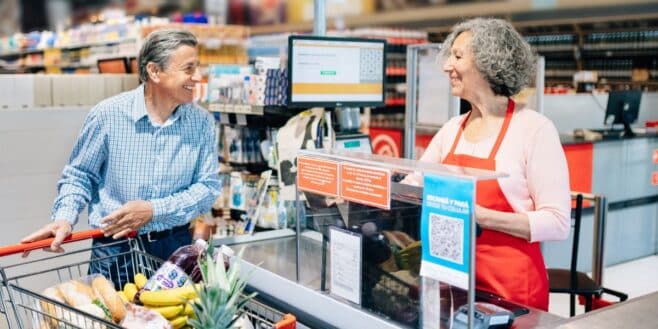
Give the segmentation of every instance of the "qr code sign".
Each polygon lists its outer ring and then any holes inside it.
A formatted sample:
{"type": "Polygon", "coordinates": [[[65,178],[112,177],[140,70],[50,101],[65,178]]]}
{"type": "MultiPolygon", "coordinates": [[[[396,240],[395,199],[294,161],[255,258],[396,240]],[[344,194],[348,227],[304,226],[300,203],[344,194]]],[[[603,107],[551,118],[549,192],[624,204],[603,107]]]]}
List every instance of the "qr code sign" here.
{"type": "Polygon", "coordinates": [[[429,235],[430,255],[459,264],[463,264],[463,245],[464,223],[461,219],[430,213],[429,218],[429,235]]]}

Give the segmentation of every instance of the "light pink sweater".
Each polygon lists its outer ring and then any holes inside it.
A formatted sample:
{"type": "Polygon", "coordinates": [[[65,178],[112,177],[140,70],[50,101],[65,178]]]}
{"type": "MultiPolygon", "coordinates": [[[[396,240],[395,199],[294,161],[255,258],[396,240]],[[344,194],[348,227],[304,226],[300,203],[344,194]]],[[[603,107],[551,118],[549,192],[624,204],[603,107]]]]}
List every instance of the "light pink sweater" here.
{"type": "MultiPolygon", "coordinates": [[[[550,120],[533,110],[522,109],[515,111],[506,135],[502,142],[496,157],[496,171],[503,172],[510,176],[498,180],[502,190],[515,212],[526,213],[529,218],[530,234],[530,241],[562,240],[568,236],[570,228],[570,208],[569,179],[566,159],[556,129],[550,120]]],[[[442,162],[450,150],[464,116],[464,115],[450,119],[433,138],[420,161],[442,162]]],[[[470,143],[462,136],[455,150],[455,154],[466,154],[482,158],[488,157],[497,136],[491,136],[477,143],[470,143]]]]}

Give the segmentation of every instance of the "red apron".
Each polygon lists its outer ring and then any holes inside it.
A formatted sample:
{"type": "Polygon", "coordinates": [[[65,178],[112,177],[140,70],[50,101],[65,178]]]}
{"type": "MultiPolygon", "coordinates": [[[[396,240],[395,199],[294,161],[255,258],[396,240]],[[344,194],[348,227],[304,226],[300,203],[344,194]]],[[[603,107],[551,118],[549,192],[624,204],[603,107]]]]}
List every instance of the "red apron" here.
{"type": "MultiPolygon", "coordinates": [[[[540,248],[539,242],[530,243],[524,239],[518,238],[502,232],[483,229],[481,236],[477,238],[476,247],[476,285],[478,289],[494,293],[509,300],[547,311],[549,302],[549,291],[548,278],[540,248]]],[[[488,158],[477,158],[472,156],[454,153],[470,113],[465,117],[458,132],[451,149],[443,162],[444,164],[496,171],[496,155],[506,133],[514,112],[514,102],[510,98],[503,125],[488,158]]],[[[477,183],[476,194],[476,203],[480,206],[494,210],[506,212],[514,212],[501,189],[497,180],[488,180],[477,183]]]]}

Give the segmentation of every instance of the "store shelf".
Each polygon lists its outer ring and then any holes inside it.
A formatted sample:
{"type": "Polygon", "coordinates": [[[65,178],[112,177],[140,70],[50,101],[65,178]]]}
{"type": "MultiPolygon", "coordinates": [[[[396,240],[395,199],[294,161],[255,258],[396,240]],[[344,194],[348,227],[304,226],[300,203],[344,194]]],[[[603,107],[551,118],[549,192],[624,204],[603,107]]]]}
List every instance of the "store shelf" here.
{"type": "Polygon", "coordinates": [[[111,40],[100,42],[96,42],[80,44],[74,44],[65,46],[55,47],[40,49],[28,49],[17,51],[13,51],[0,53],[0,57],[10,57],[23,55],[28,54],[41,53],[50,50],[54,50],[58,49],[63,50],[70,50],[98,46],[102,46],[118,44],[123,43],[136,42],[136,38],[124,38],[126,39],[111,40]]]}
{"type": "MultiPolygon", "coordinates": [[[[507,1],[484,2],[429,6],[414,8],[381,12],[375,14],[345,17],[340,23],[347,28],[378,26],[391,26],[421,28],[426,26],[432,32],[446,32],[456,22],[466,17],[486,16],[503,16],[516,24],[536,25],[536,21],[546,25],[559,20],[564,21],[568,20],[577,23],[585,18],[589,21],[606,21],[611,16],[655,16],[658,11],[655,1],[647,0],[629,0],[625,1],[611,0],[602,0],[596,1],[578,0],[537,1],[529,0],[505,0],[507,1]]],[[[302,23],[256,26],[251,28],[252,35],[291,32],[308,32],[313,30],[313,22],[302,23]]],[[[327,23],[327,29],[336,29],[334,20],[329,19],[327,23]]]]}
{"type": "Polygon", "coordinates": [[[389,76],[406,76],[406,68],[404,67],[387,67],[386,70],[386,75],[389,76]]]}
{"type": "MultiPolygon", "coordinates": [[[[231,113],[212,111],[212,112],[216,120],[223,124],[232,125],[236,125],[254,127],[281,127],[293,116],[306,109],[295,109],[282,106],[264,106],[261,114],[231,113]]],[[[207,108],[209,106],[203,106],[207,108]]]]}
{"type": "Polygon", "coordinates": [[[388,98],[390,99],[386,99],[385,102],[386,106],[404,106],[406,101],[405,98],[388,98]]]}
{"type": "Polygon", "coordinates": [[[206,107],[212,112],[241,114],[254,115],[264,115],[264,106],[249,105],[241,104],[210,104],[206,107]]]}

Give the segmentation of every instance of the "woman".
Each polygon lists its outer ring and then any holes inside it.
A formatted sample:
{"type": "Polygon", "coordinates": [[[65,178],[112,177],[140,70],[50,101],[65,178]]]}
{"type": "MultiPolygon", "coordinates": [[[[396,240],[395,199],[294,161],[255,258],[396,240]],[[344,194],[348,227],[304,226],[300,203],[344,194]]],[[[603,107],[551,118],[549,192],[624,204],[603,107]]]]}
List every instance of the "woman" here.
{"type": "Polygon", "coordinates": [[[518,108],[510,97],[520,91],[532,78],[534,71],[534,55],[528,43],[505,20],[476,18],[456,25],[445,41],[441,56],[444,61],[443,69],[449,76],[453,94],[469,102],[472,108],[467,114],[451,119],[434,137],[420,160],[504,172],[510,176],[499,180],[480,182],[477,186],[475,217],[483,231],[476,241],[476,287],[519,303],[547,310],[549,297],[547,275],[539,245],[540,241],[566,239],[570,225],[570,200],[567,164],[555,127],[547,118],[532,110],[518,108]]]}

